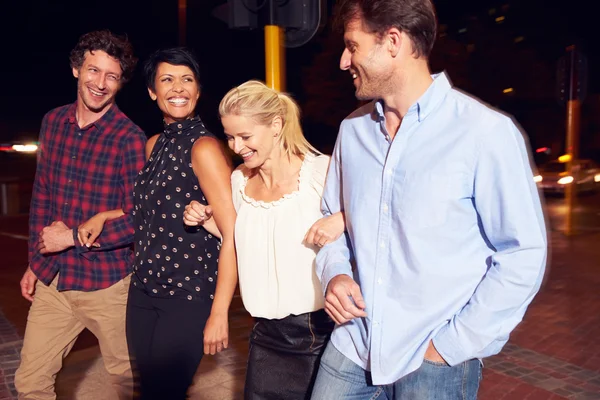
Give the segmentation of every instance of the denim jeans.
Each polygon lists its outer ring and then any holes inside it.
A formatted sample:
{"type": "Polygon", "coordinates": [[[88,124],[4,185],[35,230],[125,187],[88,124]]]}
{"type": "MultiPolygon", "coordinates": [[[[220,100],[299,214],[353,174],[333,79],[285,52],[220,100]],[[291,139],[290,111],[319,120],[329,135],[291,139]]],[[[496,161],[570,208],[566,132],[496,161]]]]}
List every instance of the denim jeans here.
{"type": "Polygon", "coordinates": [[[330,341],[321,359],[320,367],[312,394],[311,400],[367,400],[371,399],[408,400],[476,400],[481,375],[481,366],[479,360],[473,359],[451,367],[444,363],[438,363],[425,360],[419,369],[391,384],[379,386],[371,384],[370,372],[364,370],[337,350],[330,341]]]}

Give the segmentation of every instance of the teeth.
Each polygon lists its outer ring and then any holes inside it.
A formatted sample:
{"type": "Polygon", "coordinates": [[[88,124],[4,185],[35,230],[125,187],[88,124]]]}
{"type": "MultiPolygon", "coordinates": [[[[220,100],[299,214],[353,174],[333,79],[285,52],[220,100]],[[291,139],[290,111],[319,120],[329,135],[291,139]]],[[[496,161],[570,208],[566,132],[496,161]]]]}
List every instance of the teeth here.
{"type": "Polygon", "coordinates": [[[252,151],[253,152],[244,153],[246,154],[241,154],[242,159],[243,158],[247,158],[251,156],[254,152],[252,151]]]}
{"type": "Polygon", "coordinates": [[[101,96],[104,94],[100,92],[98,92],[96,91],[90,88],[89,90],[93,93],[91,94],[93,94],[97,96],[101,96]]]}
{"type": "Polygon", "coordinates": [[[173,99],[169,99],[168,101],[169,103],[181,105],[181,104],[185,104],[189,101],[187,99],[179,98],[175,98],[173,99]]]}

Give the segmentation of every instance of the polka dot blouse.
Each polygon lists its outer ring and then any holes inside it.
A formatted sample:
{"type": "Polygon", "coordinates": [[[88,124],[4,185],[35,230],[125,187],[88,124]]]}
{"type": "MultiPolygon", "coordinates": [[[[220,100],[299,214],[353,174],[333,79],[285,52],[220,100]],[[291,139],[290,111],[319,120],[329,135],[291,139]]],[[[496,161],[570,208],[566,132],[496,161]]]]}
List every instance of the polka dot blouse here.
{"type": "Polygon", "coordinates": [[[203,136],[212,136],[205,128],[199,117],[191,119],[166,125],[164,133],[159,136],[148,160],[137,178],[134,189],[135,206],[133,213],[136,227],[134,245],[135,260],[133,284],[150,296],[154,297],[212,301],[215,292],[220,241],[202,228],[190,228],[183,225],[183,210],[192,199],[207,204],[196,177],[192,170],[191,157],[192,146],[197,139],[203,136]]]}

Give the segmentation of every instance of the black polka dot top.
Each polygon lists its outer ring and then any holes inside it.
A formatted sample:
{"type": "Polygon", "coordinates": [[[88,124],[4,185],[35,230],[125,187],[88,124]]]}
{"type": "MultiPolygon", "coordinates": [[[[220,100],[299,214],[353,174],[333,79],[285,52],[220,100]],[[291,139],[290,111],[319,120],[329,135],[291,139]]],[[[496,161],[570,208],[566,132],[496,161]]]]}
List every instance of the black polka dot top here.
{"type": "Polygon", "coordinates": [[[135,206],[133,212],[135,223],[135,259],[133,284],[150,296],[165,298],[178,298],[190,300],[212,301],[215,292],[220,241],[202,228],[190,228],[183,225],[183,212],[186,205],[193,199],[206,205],[206,200],[192,169],[191,158],[192,147],[195,141],[203,136],[213,136],[206,129],[199,117],[166,125],[164,133],[159,136],[148,160],[137,178],[134,189],[135,206]]]}

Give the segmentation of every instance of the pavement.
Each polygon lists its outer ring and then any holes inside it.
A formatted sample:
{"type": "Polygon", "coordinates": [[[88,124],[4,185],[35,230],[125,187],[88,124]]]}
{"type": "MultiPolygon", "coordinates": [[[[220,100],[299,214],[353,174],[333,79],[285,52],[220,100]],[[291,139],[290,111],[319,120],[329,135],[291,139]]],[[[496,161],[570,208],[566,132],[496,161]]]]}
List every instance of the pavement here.
{"type": "MultiPolygon", "coordinates": [[[[544,284],[528,311],[523,321],[512,334],[509,342],[500,354],[484,360],[485,366],[478,398],[485,400],[510,399],[600,399],[600,222],[600,195],[583,198],[575,212],[576,234],[568,237],[564,235],[564,209],[561,198],[549,200],[551,256],[544,284]]],[[[26,264],[26,214],[9,217],[0,217],[0,253],[2,257],[0,268],[0,400],[16,399],[13,382],[14,374],[19,362],[19,355],[29,304],[20,297],[18,282],[26,264]]],[[[230,321],[230,348],[215,356],[208,356],[203,359],[190,394],[191,399],[242,399],[246,362],[248,337],[252,324],[238,297],[233,302],[230,321]]],[[[95,338],[88,332],[84,332],[67,358],[57,380],[58,399],[108,400],[116,398],[109,385],[95,338]]]]}

